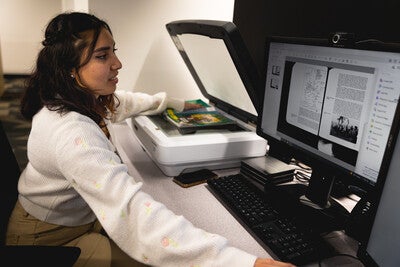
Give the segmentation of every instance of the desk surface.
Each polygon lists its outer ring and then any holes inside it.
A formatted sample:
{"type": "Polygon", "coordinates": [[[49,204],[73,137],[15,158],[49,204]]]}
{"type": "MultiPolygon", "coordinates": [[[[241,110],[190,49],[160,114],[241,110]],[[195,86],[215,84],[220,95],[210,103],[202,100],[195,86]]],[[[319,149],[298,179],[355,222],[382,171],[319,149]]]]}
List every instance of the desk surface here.
{"type": "MultiPolygon", "coordinates": [[[[261,257],[271,257],[268,253],[213,195],[207,188],[206,184],[203,184],[188,188],[183,188],[172,181],[172,177],[165,176],[162,172],[146,153],[138,142],[134,133],[127,123],[114,124],[114,129],[116,137],[116,145],[122,160],[128,167],[130,174],[138,181],[143,182],[143,191],[149,194],[156,200],[164,204],[171,210],[178,215],[182,215],[190,221],[196,226],[209,232],[218,234],[227,238],[231,245],[261,257]]],[[[337,248],[343,253],[355,255],[356,242],[341,232],[333,232],[328,237],[337,248]]],[[[324,266],[364,266],[358,262],[348,257],[335,257],[334,259],[324,260],[324,266]]],[[[214,171],[222,175],[239,171],[236,169],[214,171]]]]}

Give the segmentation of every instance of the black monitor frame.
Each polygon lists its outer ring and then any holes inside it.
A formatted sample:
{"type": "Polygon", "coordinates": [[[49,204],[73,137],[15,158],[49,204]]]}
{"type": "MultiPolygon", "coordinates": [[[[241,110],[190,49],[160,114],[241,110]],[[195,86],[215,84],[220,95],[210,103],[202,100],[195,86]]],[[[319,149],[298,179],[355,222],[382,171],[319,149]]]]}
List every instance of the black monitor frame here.
{"type": "MultiPolygon", "coordinates": [[[[294,158],[308,165],[313,168],[313,173],[306,194],[313,202],[317,203],[320,207],[324,208],[330,198],[331,189],[334,180],[338,180],[342,181],[347,185],[354,185],[362,189],[366,192],[371,192],[376,190],[376,184],[353,174],[344,168],[304,149],[284,140],[280,140],[264,132],[262,128],[263,115],[263,111],[259,113],[257,125],[257,134],[267,139],[270,146],[269,155],[276,157],[285,161],[294,158]]],[[[300,38],[271,36],[267,38],[266,47],[265,63],[268,64],[268,58],[269,44],[272,42],[279,42],[310,45],[317,46],[350,48],[357,49],[375,51],[384,51],[400,53],[400,45],[398,44],[375,42],[365,42],[346,44],[346,46],[334,44],[330,39],[300,38]]],[[[397,134],[399,112],[397,107],[394,121],[389,136],[386,148],[387,151],[392,151],[393,139],[397,134]]],[[[382,163],[378,179],[383,179],[384,169],[387,168],[388,159],[386,154],[382,163]]],[[[266,87],[264,87],[263,94],[266,90],[266,87]]]]}
{"type": "MultiPolygon", "coordinates": [[[[400,212],[397,208],[397,201],[392,201],[400,198],[395,195],[397,190],[392,190],[388,187],[395,186],[397,189],[398,181],[398,163],[397,161],[400,154],[399,132],[400,130],[400,105],[398,105],[391,131],[393,133],[390,137],[385,152],[380,173],[376,183],[375,190],[370,192],[367,200],[370,201],[371,205],[368,211],[368,218],[365,218],[365,235],[359,242],[359,246],[357,254],[363,264],[370,266],[379,267],[378,261],[382,259],[377,259],[370,254],[369,248],[370,242],[376,242],[371,240],[371,231],[374,226],[378,227],[376,231],[386,228],[391,229],[394,225],[398,225],[398,220],[385,220],[385,224],[382,223],[383,219],[378,224],[376,221],[378,212],[383,213],[388,212],[388,208],[396,207],[394,208],[389,216],[396,216],[398,219],[400,212]]],[[[384,244],[377,244],[387,249],[387,243],[384,244]]],[[[399,238],[393,239],[399,244],[399,238]]],[[[382,236],[387,240],[388,236],[384,235],[382,236]]],[[[397,228],[400,232],[400,224],[397,228]]],[[[381,258],[386,256],[379,255],[381,258]]],[[[392,256],[395,257],[400,258],[396,255],[392,256]]]]}

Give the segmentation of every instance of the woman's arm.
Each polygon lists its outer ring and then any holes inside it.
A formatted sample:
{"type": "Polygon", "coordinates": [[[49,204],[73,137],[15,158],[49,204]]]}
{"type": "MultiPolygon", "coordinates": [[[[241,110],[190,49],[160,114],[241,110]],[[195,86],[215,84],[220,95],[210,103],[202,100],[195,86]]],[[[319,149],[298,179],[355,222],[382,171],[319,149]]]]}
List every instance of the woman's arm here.
{"type": "Polygon", "coordinates": [[[292,264],[279,261],[278,261],[271,259],[264,259],[258,258],[255,262],[254,267],[295,267],[295,265],[292,265],[292,264]]]}
{"type": "MultiPolygon", "coordinates": [[[[115,96],[117,97],[119,104],[116,113],[113,115],[111,120],[114,122],[122,121],[132,116],[141,115],[152,115],[161,113],[168,107],[174,108],[176,110],[180,111],[184,110],[186,106],[185,101],[181,99],[168,97],[165,92],[158,93],[154,95],[136,92],[116,91],[115,96]]],[[[193,105],[187,105],[187,108],[193,108],[193,105]]]]}

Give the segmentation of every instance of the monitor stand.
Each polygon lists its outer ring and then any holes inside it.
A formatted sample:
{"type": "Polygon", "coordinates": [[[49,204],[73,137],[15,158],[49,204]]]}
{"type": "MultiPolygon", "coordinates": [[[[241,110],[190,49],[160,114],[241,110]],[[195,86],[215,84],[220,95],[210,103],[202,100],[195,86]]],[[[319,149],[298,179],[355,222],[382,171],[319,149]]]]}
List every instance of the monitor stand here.
{"type": "Polygon", "coordinates": [[[339,203],[330,196],[330,194],[335,177],[331,175],[323,175],[321,172],[313,170],[311,178],[308,186],[301,184],[289,184],[277,186],[273,189],[270,189],[270,193],[275,194],[281,203],[282,207],[300,217],[309,223],[314,230],[319,233],[328,232],[336,230],[341,230],[345,229],[350,213],[339,203]],[[292,208],[293,203],[295,203],[295,209],[292,208]],[[285,198],[289,199],[286,202],[285,198]]]}
{"type": "Polygon", "coordinates": [[[315,209],[320,211],[327,216],[332,218],[332,224],[333,228],[339,228],[336,230],[341,230],[346,227],[346,223],[349,217],[350,213],[341,204],[331,197],[331,192],[335,177],[330,171],[322,172],[315,168],[313,168],[311,177],[308,185],[304,195],[301,195],[299,198],[300,203],[311,208],[315,209]]]}
{"type": "Polygon", "coordinates": [[[305,205],[309,205],[314,208],[319,209],[325,209],[330,208],[335,201],[330,196],[333,184],[335,177],[331,175],[326,175],[322,173],[315,169],[313,169],[311,177],[306,191],[304,195],[300,197],[300,201],[305,205]]]}

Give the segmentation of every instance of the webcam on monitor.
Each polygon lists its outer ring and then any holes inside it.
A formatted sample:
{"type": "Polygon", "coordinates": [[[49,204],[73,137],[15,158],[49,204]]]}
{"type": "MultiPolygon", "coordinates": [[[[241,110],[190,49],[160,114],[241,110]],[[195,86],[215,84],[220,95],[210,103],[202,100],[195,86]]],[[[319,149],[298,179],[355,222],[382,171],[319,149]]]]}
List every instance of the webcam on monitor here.
{"type": "Polygon", "coordinates": [[[355,37],[354,33],[342,32],[333,32],[332,34],[331,32],[330,38],[329,38],[332,45],[335,46],[346,47],[354,45],[355,37]]]}

